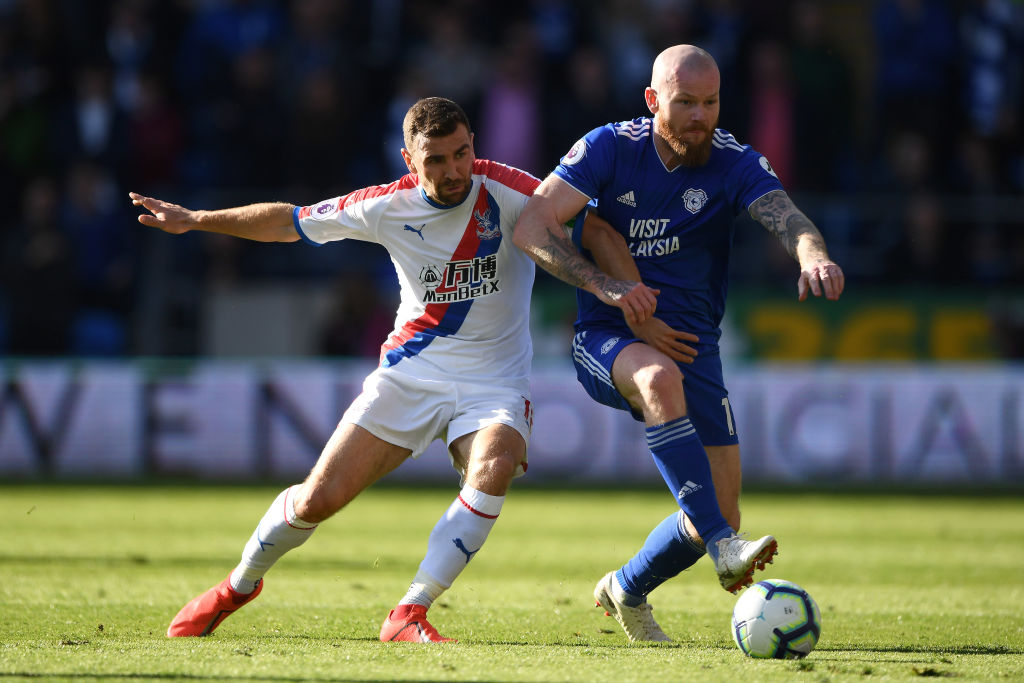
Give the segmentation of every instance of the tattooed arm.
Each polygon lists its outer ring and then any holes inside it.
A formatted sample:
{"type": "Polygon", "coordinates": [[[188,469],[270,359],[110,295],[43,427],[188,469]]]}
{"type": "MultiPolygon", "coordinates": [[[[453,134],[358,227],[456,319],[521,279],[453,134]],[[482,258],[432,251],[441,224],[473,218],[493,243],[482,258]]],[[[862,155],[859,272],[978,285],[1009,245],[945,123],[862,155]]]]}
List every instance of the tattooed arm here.
{"type": "MultiPolygon", "coordinates": [[[[590,255],[601,270],[612,277],[627,281],[641,281],[641,275],[624,237],[594,211],[587,213],[584,229],[581,233],[581,245],[590,255]]],[[[686,342],[698,342],[699,338],[692,333],[676,330],[654,315],[639,324],[628,323],[634,335],[655,349],[682,363],[692,363],[697,354],[697,349],[686,342]]],[[[661,290],[653,289],[657,295],[661,290]]]]}
{"type": "Polygon", "coordinates": [[[640,282],[614,279],[579,254],[562,226],[577,215],[589,200],[562,180],[550,175],[537,189],[524,208],[514,228],[512,241],[540,266],[563,281],[592,293],[605,303],[622,309],[627,321],[633,324],[641,323],[654,313],[656,302],[655,292],[640,282]]]}
{"type": "Polygon", "coordinates": [[[826,299],[837,300],[844,289],[845,279],[841,268],[830,259],[822,235],[806,215],[796,207],[786,192],[776,190],[766,194],[750,205],[749,214],[780,240],[787,250],[799,263],[801,272],[798,282],[798,300],[805,300],[809,291],[815,296],[821,296],[824,291],[826,299]]]}

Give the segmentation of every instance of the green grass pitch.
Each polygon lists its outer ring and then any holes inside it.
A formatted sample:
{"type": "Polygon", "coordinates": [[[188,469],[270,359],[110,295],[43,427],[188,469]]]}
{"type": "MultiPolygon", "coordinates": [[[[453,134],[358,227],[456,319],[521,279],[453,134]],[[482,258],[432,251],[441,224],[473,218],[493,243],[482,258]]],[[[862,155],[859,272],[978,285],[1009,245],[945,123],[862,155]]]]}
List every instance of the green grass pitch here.
{"type": "Polygon", "coordinates": [[[846,494],[750,493],[744,496],[745,524],[752,534],[774,533],[782,553],[762,576],[797,581],[815,597],[823,613],[823,637],[809,658],[797,661],[761,661],[744,658],[730,639],[729,622],[734,597],[720,589],[707,559],[652,594],[655,616],[675,643],[630,645],[614,621],[592,605],[593,583],[634,553],[650,528],[673,509],[665,491],[547,490],[520,485],[512,491],[486,547],[430,612],[433,624],[458,644],[428,645],[377,642],[379,623],[404,592],[418,565],[431,527],[457,491],[374,487],[320,528],[308,543],[287,556],[268,574],[264,593],[205,639],[166,639],[166,625],[183,603],[228,574],[255,525],[279,489],[263,487],[128,487],[5,485],[0,496],[0,680],[133,680],[172,679],[254,681],[354,680],[591,681],[763,681],[910,680],[922,677],[1024,680],[1024,500],[1019,496],[861,496],[846,494]]]}

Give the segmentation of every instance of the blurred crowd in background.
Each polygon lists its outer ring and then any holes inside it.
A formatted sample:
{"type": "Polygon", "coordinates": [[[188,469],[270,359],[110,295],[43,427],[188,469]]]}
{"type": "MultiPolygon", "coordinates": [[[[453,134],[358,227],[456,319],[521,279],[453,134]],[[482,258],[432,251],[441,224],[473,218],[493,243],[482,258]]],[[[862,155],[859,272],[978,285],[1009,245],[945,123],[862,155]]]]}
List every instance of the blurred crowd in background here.
{"type": "MultiPolygon", "coordinates": [[[[304,205],[406,173],[399,153],[403,112],[420,96],[443,95],[462,103],[475,127],[477,154],[545,176],[576,139],[595,126],[648,114],[642,97],[656,53],[681,41],[698,44],[714,54],[723,75],[720,126],[767,156],[798,205],[815,220],[847,275],[849,289],[957,286],[1004,288],[1024,286],[1024,115],[1024,4],[1011,0],[530,0],[503,2],[478,0],[0,0],[0,195],[7,212],[0,222],[0,353],[12,355],[148,355],[201,353],[198,312],[210,287],[251,282],[302,282],[335,292],[316,350],[325,354],[373,356],[392,321],[393,276],[385,251],[370,245],[260,245],[200,233],[174,238],[136,224],[129,189],[199,209],[275,200],[304,205]]],[[[738,232],[733,287],[796,279],[795,265],[762,229],[738,232]]],[[[537,287],[562,287],[540,274],[537,287]]]]}

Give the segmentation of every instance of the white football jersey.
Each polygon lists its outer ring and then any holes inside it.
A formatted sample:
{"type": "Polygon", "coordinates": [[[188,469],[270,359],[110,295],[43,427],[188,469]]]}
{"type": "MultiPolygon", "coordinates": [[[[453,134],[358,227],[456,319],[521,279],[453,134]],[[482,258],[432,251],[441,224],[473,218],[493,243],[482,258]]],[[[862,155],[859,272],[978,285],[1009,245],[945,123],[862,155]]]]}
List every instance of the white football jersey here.
{"type": "Polygon", "coordinates": [[[528,377],[533,352],[529,332],[529,304],[534,278],[534,262],[512,242],[512,229],[539,181],[531,175],[505,165],[478,159],[473,164],[472,189],[464,201],[455,206],[444,206],[429,199],[411,173],[388,185],[369,187],[307,207],[296,207],[293,217],[297,231],[307,241],[317,245],[347,238],[379,243],[388,250],[400,281],[401,301],[393,330],[381,348],[381,367],[400,367],[402,371],[427,379],[456,378],[469,381],[522,380],[528,377]]]}

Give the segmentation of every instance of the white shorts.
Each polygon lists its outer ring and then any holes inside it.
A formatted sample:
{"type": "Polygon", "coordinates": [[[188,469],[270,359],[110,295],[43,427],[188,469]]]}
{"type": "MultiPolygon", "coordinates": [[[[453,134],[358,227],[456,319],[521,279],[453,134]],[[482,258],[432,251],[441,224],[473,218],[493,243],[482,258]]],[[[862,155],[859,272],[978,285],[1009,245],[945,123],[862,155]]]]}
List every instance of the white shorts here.
{"type": "MultiPolygon", "coordinates": [[[[362,392],[344,413],[341,422],[359,425],[381,440],[412,450],[411,457],[418,457],[436,438],[444,439],[451,459],[450,445],[455,439],[493,424],[505,424],[515,429],[528,444],[532,425],[532,405],[528,381],[493,384],[431,380],[412,377],[395,369],[378,367],[364,380],[362,392]]],[[[516,476],[520,476],[526,469],[525,456],[524,463],[517,469],[516,476]]],[[[452,459],[453,465],[460,474],[465,474],[452,459]]]]}

